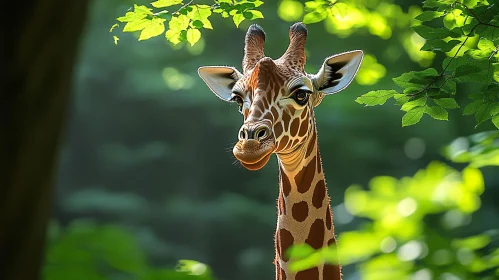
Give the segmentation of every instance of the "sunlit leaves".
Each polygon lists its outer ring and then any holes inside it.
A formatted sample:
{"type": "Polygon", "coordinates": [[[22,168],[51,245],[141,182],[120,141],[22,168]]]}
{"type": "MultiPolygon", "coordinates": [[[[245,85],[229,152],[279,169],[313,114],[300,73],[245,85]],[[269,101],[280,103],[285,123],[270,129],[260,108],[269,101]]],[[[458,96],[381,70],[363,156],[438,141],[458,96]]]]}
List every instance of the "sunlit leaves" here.
{"type": "Polygon", "coordinates": [[[180,260],[177,265],[176,269],[180,272],[185,272],[189,274],[190,275],[203,276],[204,279],[211,279],[211,275],[212,275],[211,271],[208,266],[204,264],[197,261],[191,260],[180,260]]]}
{"type": "Polygon", "coordinates": [[[182,3],[182,0],[158,0],[156,1],[151,3],[152,6],[156,8],[163,8],[180,4],[182,3]]]}
{"type": "Polygon", "coordinates": [[[440,17],[445,13],[438,11],[425,11],[415,17],[416,20],[423,21],[430,21],[436,18],[440,17]]]}
{"type": "Polygon", "coordinates": [[[433,118],[437,120],[448,120],[448,113],[444,108],[436,106],[430,107],[432,106],[426,106],[425,108],[425,112],[433,118]]]}
{"type": "Polygon", "coordinates": [[[378,63],[376,58],[372,55],[368,54],[365,54],[360,68],[355,78],[356,82],[362,85],[371,85],[376,83],[382,78],[386,75],[386,68],[382,64],[378,63]]]}
{"type": "Polygon", "coordinates": [[[327,11],[325,10],[321,10],[319,11],[315,11],[308,13],[304,16],[303,23],[308,24],[316,23],[325,20],[328,15],[327,11]]]}
{"type": "MultiPolygon", "coordinates": [[[[468,163],[472,166],[477,168],[490,165],[495,166],[499,166],[499,131],[492,131],[488,132],[483,132],[467,137],[460,137],[444,148],[443,153],[447,158],[455,162],[462,163],[468,163]]],[[[483,186],[476,186],[472,189],[478,189],[483,191],[483,186]]],[[[468,178],[477,177],[469,175],[468,178]]]]}
{"type": "Polygon", "coordinates": [[[279,5],[277,12],[278,12],[278,15],[282,20],[290,22],[294,22],[300,20],[303,14],[304,10],[303,4],[296,0],[283,0],[279,5]]]}
{"type": "Polygon", "coordinates": [[[402,118],[402,126],[408,126],[413,125],[419,122],[421,119],[425,111],[425,108],[422,106],[418,107],[415,107],[407,111],[405,115],[402,118]]]}
{"type": "Polygon", "coordinates": [[[148,25],[143,28],[141,32],[139,37],[139,41],[142,40],[146,40],[153,37],[157,36],[163,33],[165,29],[164,23],[165,19],[159,18],[153,18],[153,19],[149,21],[148,25]]]}
{"type": "MultiPolygon", "coordinates": [[[[187,41],[191,46],[200,40],[202,35],[200,29],[213,29],[210,19],[213,13],[218,14],[225,18],[232,16],[235,26],[239,27],[240,23],[245,20],[253,20],[263,18],[263,14],[257,8],[263,4],[263,1],[255,0],[242,0],[238,1],[226,0],[216,0],[213,5],[197,4],[192,1],[188,2],[180,0],[158,0],[150,3],[151,8],[141,5],[134,5],[133,10],[129,11],[123,16],[116,19],[121,22],[126,22],[122,32],[132,32],[141,31],[138,40],[146,40],[164,33],[167,40],[175,45],[187,41]]],[[[117,25],[113,25],[110,31],[111,33],[117,25]]]]}
{"type": "Polygon", "coordinates": [[[235,13],[233,17],[233,21],[237,28],[238,26],[239,28],[239,24],[245,19],[242,13],[235,13]]]}
{"type": "MultiPolygon", "coordinates": [[[[347,210],[353,215],[367,219],[356,231],[342,232],[338,237],[338,247],[325,248],[314,251],[306,245],[294,246],[288,251],[292,257],[290,266],[300,270],[325,262],[334,264],[339,258],[343,264],[359,263],[360,278],[370,279],[376,275],[376,279],[409,279],[412,272],[424,268],[438,273],[442,262],[432,261],[439,252],[447,251],[451,254],[458,254],[462,250],[467,250],[480,261],[487,262],[488,258],[475,250],[484,250],[490,242],[489,236],[484,234],[447,240],[436,228],[437,224],[425,222],[428,216],[445,215],[452,213],[459,215],[467,215],[477,210],[480,205],[480,196],[484,190],[484,181],[481,172],[473,167],[468,167],[460,172],[441,163],[433,162],[425,169],[418,171],[414,176],[398,179],[387,176],[376,177],[371,180],[367,189],[357,185],[350,186],[345,193],[345,202],[347,210]]],[[[473,264],[456,264],[467,275],[471,275],[476,270],[473,264]]],[[[455,226],[464,226],[464,220],[455,221],[455,226]]],[[[499,263],[487,263],[491,268],[498,267],[499,263]]],[[[446,226],[442,219],[442,227],[446,226]]]]}
{"type": "Polygon", "coordinates": [[[434,99],[433,101],[439,106],[443,108],[452,109],[457,108],[459,107],[455,99],[451,98],[442,98],[438,99],[434,99]]]}
{"type": "Polygon", "coordinates": [[[197,29],[192,29],[192,28],[187,30],[187,35],[186,33],[187,40],[191,45],[191,46],[195,44],[201,37],[201,32],[197,29]]]}

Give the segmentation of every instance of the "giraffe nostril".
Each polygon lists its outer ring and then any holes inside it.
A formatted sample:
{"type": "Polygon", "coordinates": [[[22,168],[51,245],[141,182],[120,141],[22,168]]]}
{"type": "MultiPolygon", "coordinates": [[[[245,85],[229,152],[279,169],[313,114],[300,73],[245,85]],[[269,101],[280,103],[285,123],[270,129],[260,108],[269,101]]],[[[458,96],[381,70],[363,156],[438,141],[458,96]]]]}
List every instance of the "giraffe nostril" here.
{"type": "Polygon", "coordinates": [[[247,140],[247,135],[246,128],[245,130],[244,128],[240,130],[240,132],[239,136],[240,140],[247,140]]]}

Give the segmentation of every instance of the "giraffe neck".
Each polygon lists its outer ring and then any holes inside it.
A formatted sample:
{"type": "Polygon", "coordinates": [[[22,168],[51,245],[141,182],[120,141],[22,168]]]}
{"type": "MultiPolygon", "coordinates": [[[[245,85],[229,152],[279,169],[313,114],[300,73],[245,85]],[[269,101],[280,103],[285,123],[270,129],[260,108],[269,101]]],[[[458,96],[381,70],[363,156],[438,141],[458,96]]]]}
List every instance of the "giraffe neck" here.
{"type": "Polygon", "coordinates": [[[276,280],[341,280],[341,267],[337,265],[321,265],[317,267],[296,273],[288,270],[289,260],[285,252],[291,245],[306,243],[316,250],[336,242],[329,197],[327,191],[318,144],[315,122],[309,137],[300,148],[288,154],[278,154],[279,170],[279,190],[277,227],[275,239],[276,245],[276,280]]]}

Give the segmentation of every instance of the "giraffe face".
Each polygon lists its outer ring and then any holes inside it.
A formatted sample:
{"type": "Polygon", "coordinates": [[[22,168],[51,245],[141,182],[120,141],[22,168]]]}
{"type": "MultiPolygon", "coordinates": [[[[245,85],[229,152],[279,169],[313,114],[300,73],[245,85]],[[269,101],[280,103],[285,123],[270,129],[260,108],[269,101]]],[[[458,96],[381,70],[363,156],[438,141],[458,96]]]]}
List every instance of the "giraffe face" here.
{"type": "Polygon", "coordinates": [[[259,26],[253,25],[249,28],[246,37],[245,55],[243,61],[243,74],[233,67],[200,67],[198,71],[201,77],[215,94],[223,100],[237,103],[240,112],[243,116],[243,123],[238,133],[238,140],[233,149],[234,156],[248,169],[255,170],[262,168],[268,161],[272,153],[289,153],[299,149],[303,146],[315,126],[313,108],[318,105],[326,95],[335,93],[347,87],[354,77],[360,65],[363,55],[362,51],[353,51],[326,58],[321,68],[316,75],[304,73],[305,55],[304,49],[307,32],[304,24],[296,23],[290,29],[290,44],[284,55],[275,61],[263,55],[263,45],[265,34],[259,26]]]}
{"type": "Polygon", "coordinates": [[[234,85],[232,89],[231,100],[237,103],[239,111],[243,116],[243,123],[239,131],[238,140],[233,150],[235,157],[248,169],[259,169],[266,164],[272,153],[283,153],[290,152],[298,148],[305,140],[312,126],[313,105],[313,87],[311,81],[304,73],[288,67],[285,61],[275,61],[267,57],[265,57],[258,61],[254,68],[243,75],[234,85]]]}

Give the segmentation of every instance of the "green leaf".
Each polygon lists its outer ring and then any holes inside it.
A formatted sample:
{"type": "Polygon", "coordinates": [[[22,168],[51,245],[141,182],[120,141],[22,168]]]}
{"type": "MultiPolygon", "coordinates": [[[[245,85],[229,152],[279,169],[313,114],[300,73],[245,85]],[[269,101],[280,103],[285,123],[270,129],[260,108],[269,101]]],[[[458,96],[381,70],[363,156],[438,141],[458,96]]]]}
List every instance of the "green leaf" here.
{"type": "Polygon", "coordinates": [[[456,40],[451,40],[447,42],[441,39],[434,39],[432,40],[427,40],[421,49],[423,51],[439,51],[446,52],[450,51],[462,41],[456,40]]]}
{"type": "Polygon", "coordinates": [[[497,105],[493,103],[484,103],[479,106],[475,115],[475,118],[477,122],[477,124],[480,124],[489,119],[492,117],[493,113],[496,109],[496,107],[497,105]]]}
{"type": "Polygon", "coordinates": [[[392,79],[397,85],[403,88],[407,88],[411,87],[418,88],[427,83],[434,77],[438,76],[438,72],[433,68],[428,68],[422,71],[412,71],[404,73],[398,77],[392,79]]]}
{"type": "Polygon", "coordinates": [[[419,106],[421,107],[416,107],[408,111],[402,118],[402,126],[408,126],[413,125],[419,122],[421,119],[425,111],[425,107],[423,106],[419,106]]]}
{"type": "Polygon", "coordinates": [[[429,106],[425,106],[425,112],[433,118],[439,120],[448,120],[448,113],[444,108],[436,106],[431,107],[429,106]]]}
{"type": "Polygon", "coordinates": [[[185,32],[185,30],[189,27],[189,23],[190,21],[188,17],[184,15],[178,15],[180,16],[173,17],[169,22],[169,27],[165,34],[165,35],[168,40],[169,41],[175,45],[185,40],[183,36],[185,32]]]}
{"type": "Polygon", "coordinates": [[[248,13],[250,14],[250,17],[247,17],[247,19],[253,19],[251,20],[263,18],[265,17],[263,16],[262,12],[255,10],[248,10],[250,11],[246,11],[245,14],[248,13]]]}
{"type": "Polygon", "coordinates": [[[117,45],[119,40],[119,39],[117,36],[113,36],[114,44],[117,45]]]}
{"type": "Polygon", "coordinates": [[[126,24],[123,29],[123,32],[130,32],[139,31],[145,28],[150,24],[152,20],[148,19],[140,19],[142,20],[131,21],[126,24]]]}
{"type": "Polygon", "coordinates": [[[119,27],[119,25],[117,24],[113,24],[109,31],[110,33],[117,27],[119,27]]]}
{"type": "Polygon", "coordinates": [[[196,29],[204,27],[203,26],[203,22],[199,20],[194,20],[192,23],[192,27],[193,25],[196,29]]]}
{"type": "Polygon", "coordinates": [[[158,0],[156,1],[151,3],[152,6],[156,8],[163,8],[175,5],[181,4],[182,2],[182,0],[158,0]]]}
{"type": "Polygon", "coordinates": [[[402,105],[407,102],[408,102],[409,98],[410,97],[404,94],[402,94],[396,93],[398,94],[394,94],[394,96],[393,96],[396,101],[395,105],[402,105]]]}
{"type": "Polygon", "coordinates": [[[343,17],[347,15],[348,9],[348,5],[344,3],[341,3],[335,2],[333,6],[332,8],[331,6],[331,12],[333,15],[343,17]]]}
{"type": "Polygon", "coordinates": [[[402,105],[401,110],[404,111],[409,111],[414,108],[417,107],[424,106],[426,103],[426,97],[423,97],[406,103],[402,105]]]}
{"type": "Polygon", "coordinates": [[[481,38],[477,45],[477,46],[480,50],[491,51],[495,49],[496,47],[493,42],[485,38],[481,38]]]}
{"type": "Polygon", "coordinates": [[[233,20],[236,26],[237,28],[241,22],[245,19],[243,14],[241,13],[237,13],[233,16],[233,20]]]}
{"type": "Polygon", "coordinates": [[[198,42],[201,37],[201,32],[197,29],[191,29],[193,28],[187,30],[187,32],[186,37],[187,35],[187,40],[190,44],[192,46],[197,42],[198,42]]]}
{"type": "Polygon", "coordinates": [[[314,253],[315,251],[310,245],[306,244],[299,244],[291,246],[286,252],[285,252],[289,258],[298,259],[306,258],[307,257],[314,253]]]}
{"type": "Polygon", "coordinates": [[[492,122],[496,127],[497,128],[499,129],[499,115],[497,115],[492,118],[492,122]]]}
{"type": "Polygon", "coordinates": [[[305,24],[309,24],[316,23],[322,21],[327,18],[328,13],[327,12],[326,10],[319,11],[317,10],[310,13],[308,13],[304,16],[303,23],[305,24]]]}
{"type": "Polygon", "coordinates": [[[378,90],[376,91],[371,91],[358,97],[355,101],[360,104],[364,104],[367,106],[371,106],[380,105],[384,104],[387,100],[397,93],[395,90],[378,90]]]}
{"type": "Polygon", "coordinates": [[[476,73],[481,71],[482,70],[480,67],[470,64],[465,64],[457,67],[454,74],[455,77],[458,78],[469,75],[473,76],[476,73]]]}
{"type": "Polygon", "coordinates": [[[435,11],[425,11],[415,17],[416,20],[423,21],[429,21],[442,16],[443,14],[443,12],[435,11]]]}
{"type": "Polygon", "coordinates": [[[165,27],[164,25],[165,19],[159,18],[153,18],[150,22],[141,32],[138,40],[140,41],[149,39],[150,38],[157,36],[161,34],[165,31],[165,27]]]}
{"type": "Polygon", "coordinates": [[[438,99],[433,99],[433,100],[437,105],[441,107],[450,109],[459,108],[459,107],[455,99],[451,98],[442,98],[438,99]]]}
{"type": "Polygon", "coordinates": [[[420,79],[427,77],[434,77],[438,76],[438,72],[436,69],[432,68],[427,68],[427,69],[420,71],[413,71],[414,76],[420,79]]]}
{"type": "Polygon", "coordinates": [[[481,100],[476,100],[466,106],[463,112],[463,115],[471,115],[477,112],[478,108],[483,104],[483,101],[481,100]]]}
{"type": "Polygon", "coordinates": [[[456,95],[456,82],[454,79],[450,78],[446,80],[445,80],[443,85],[442,85],[440,89],[443,91],[454,95],[455,93],[456,95]]]}
{"type": "Polygon", "coordinates": [[[456,33],[444,28],[434,28],[424,25],[418,25],[410,27],[418,34],[422,37],[426,39],[443,39],[449,37],[460,37],[460,34],[456,33]]]}
{"type": "Polygon", "coordinates": [[[209,19],[207,18],[212,15],[211,7],[207,5],[197,5],[192,7],[192,11],[189,12],[187,16],[194,21],[201,21],[203,25],[201,26],[204,28],[209,29],[213,29],[213,28],[209,19]]]}

